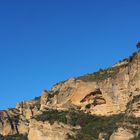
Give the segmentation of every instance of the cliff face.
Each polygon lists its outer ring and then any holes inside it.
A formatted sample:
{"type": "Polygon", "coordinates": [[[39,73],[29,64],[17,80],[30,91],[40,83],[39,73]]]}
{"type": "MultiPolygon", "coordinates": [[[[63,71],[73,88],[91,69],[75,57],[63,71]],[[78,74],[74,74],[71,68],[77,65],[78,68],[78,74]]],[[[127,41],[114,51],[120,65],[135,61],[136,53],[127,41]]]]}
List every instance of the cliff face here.
{"type": "MultiPolygon", "coordinates": [[[[126,109],[126,106],[131,97],[135,96],[135,95],[140,88],[140,53],[138,53],[130,59],[133,59],[131,60],[127,60],[127,63],[122,63],[122,62],[114,67],[105,70],[101,70],[101,71],[94,74],[85,75],[75,79],[71,79],[62,83],[59,84],[52,88],[51,92],[47,94],[47,103],[43,104],[41,104],[41,108],[46,107],[54,107],[62,109],[72,105],[78,106],[81,110],[88,111],[92,114],[101,115],[111,115],[115,114],[124,113],[126,109]]],[[[42,99],[43,101],[43,96],[42,99]]]]}
{"type": "Polygon", "coordinates": [[[139,136],[140,125],[139,121],[140,113],[140,51],[131,57],[117,64],[112,67],[95,73],[82,76],[77,78],[73,78],[66,81],[60,83],[55,86],[49,91],[43,91],[42,96],[33,100],[25,102],[17,103],[16,109],[12,109],[0,112],[0,134],[4,136],[18,134],[27,134],[29,139],[30,140],[55,140],[60,139],[58,140],[72,139],[73,136],[76,139],[80,139],[81,132],[85,133],[84,139],[100,139],[121,140],[137,139],[139,136]],[[95,134],[90,133],[91,130],[85,131],[86,128],[93,129],[95,121],[99,120],[103,121],[100,129],[97,125],[93,131],[99,131],[95,134]],[[108,120],[109,125],[102,124],[108,120]],[[46,113],[47,110],[51,110],[53,112],[46,113]],[[83,118],[79,121],[77,121],[80,116],[83,118]],[[73,115],[75,111],[80,113],[73,115]],[[86,126],[90,121],[90,126],[86,126]],[[81,112],[85,114],[81,114],[81,112]],[[93,122],[93,126],[91,125],[93,122]],[[108,130],[106,130],[108,126],[108,130]]]}

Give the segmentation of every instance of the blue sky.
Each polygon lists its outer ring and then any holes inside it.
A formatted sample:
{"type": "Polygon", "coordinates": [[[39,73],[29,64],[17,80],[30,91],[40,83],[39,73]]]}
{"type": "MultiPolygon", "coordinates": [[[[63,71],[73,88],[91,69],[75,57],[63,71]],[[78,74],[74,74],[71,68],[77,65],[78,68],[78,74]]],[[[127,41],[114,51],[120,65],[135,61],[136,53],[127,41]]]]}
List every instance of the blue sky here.
{"type": "Polygon", "coordinates": [[[136,50],[135,44],[140,38],[140,0],[63,0],[20,0],[1,0],[0,3],[0,109],[3,109],[15,106],[16,102],[33,98],[40,95],[43,89],[49,89],[57,82],[73,77],[96,71],[101,68],[105,68],[130,55],[136,50]]]}

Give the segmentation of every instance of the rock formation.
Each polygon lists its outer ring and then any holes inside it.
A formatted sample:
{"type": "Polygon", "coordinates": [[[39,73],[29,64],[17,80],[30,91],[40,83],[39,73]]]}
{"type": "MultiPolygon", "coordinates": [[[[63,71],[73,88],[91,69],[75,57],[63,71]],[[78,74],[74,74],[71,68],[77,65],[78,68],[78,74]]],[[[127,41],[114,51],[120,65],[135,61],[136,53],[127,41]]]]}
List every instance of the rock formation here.
{"type": "Polygon", "coordinates": [[[98,72],[74,78],[61,82],[56,85],[49,91],[43,91],[41,96],[33,100],[17,103],[16,109],[9,109],[4,111],[0,111],[0,131],[1,137],[0,139],[4,139],[5,136],[13,135],[26,134],[29,140],[53,140],[80,139],[81,135],[83,140],[89,139],[122,140],[132,140],[139,139],[140,122],[139,120],[140,116],[140,52],[137,52],[130,57],[121,62],[118,63],[107,69],[98,71],[98,72]],[[92,126],[92,123],[99,123],[98,120],[104,122],[98,126],[92,126]],[[88,120],[92,122],[88,126],[88,120]],[[105,122],[112,125],[113,126],[108,126],[105,122]],[[45,112],[50,111],[48,114],[45,112]],[[109,127],[107,131],[107,126],[109,127]],[[100,130],[99,132],[96,130],[100,130]],[[84,135],[83,137],[82,132],[84,135]]]}

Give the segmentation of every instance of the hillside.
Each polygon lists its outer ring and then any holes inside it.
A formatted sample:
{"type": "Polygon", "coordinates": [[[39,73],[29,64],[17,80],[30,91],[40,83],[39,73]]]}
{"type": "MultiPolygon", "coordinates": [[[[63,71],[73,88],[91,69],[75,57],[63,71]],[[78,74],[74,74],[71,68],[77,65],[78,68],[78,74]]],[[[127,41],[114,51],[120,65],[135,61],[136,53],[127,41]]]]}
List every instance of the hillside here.
{"type": "Polygon", "coordinates": [[[140,140],[140,52],[136,52],[130,57],[116,64],[109,68],[93,73],[74,78],[61,82],[57,84],[49,91],[44,90],[40,97],[36,97],[35,99],[18,103],[17,104],[16,108],[12,108],[7,110],[0,111],[0,140],[104,140],[140,140]]]}

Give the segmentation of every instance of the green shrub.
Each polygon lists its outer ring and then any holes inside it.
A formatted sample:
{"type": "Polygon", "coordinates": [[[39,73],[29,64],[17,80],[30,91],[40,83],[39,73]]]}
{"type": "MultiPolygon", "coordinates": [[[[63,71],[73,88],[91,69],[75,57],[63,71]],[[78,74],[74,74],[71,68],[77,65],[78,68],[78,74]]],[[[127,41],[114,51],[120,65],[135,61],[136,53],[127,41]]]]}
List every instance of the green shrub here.
{"type": "Polygon", "coordinates": [[[48,121],[52,124],[56,121],[64,123],[66,123],[66,117],[65,117],[67,112],[55,110],[46,110],[46,111],[42,113],[42,114],[35,117],[36,120],[39,121],[48,121]]]}
{"type": "Polygon", "coordinates": [[[134,96],[132,100],[127,103],[127,108],[128,108],[134,103],[140,101],[140,95],[135,95],[137,96],[134,96]]]}

